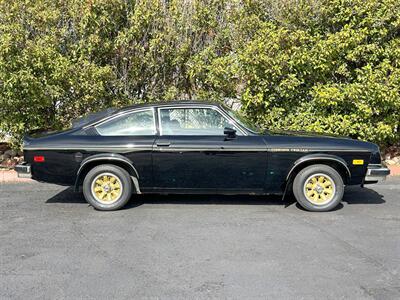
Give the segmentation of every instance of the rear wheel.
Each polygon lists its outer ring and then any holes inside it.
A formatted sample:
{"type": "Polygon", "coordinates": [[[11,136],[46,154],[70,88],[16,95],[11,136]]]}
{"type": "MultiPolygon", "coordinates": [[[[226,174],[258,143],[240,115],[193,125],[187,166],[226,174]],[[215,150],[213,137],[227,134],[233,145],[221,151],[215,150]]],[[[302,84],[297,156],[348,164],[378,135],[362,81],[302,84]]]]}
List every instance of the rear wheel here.
{"type": "Polygon", "coordinates": [[[334,169],[326,165],[312,165],[301,170],[294,179],[293,186],[293,192],[298,203],[307,210],[312,211],[328,211],[333,209],[342,201],[344,190],[344,184],[341,175],[334,169]]]}
{"type": "Polygon", "coordinates": [[[121,209],[129,200],[132,193],[132,182],[129,174],[126,170],[114,165],[106,164],[97,166],[90,170],[85,177],[83,184],[83,190],[84,196],[87,202],[97,209],[107,211],[121,209]]]}

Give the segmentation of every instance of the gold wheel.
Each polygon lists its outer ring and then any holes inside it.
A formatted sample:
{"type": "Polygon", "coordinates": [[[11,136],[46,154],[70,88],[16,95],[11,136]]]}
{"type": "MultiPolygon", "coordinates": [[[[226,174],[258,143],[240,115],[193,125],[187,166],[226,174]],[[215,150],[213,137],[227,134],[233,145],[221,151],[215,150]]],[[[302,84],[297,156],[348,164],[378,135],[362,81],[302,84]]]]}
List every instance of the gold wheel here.
{"type": "Polygon", "coordinates": [[[325,174],[316,174],[312,175],[305,181],[304,188],[304,195],[308,201],[315,205],[324,205],[330,202],[334,198],[336,190],[336,186],[332,178],[325,174]]]}
{"type": "Polygon", "coordinates": [[[103,204],[112,204],[119,200],[122,194],[123,188],[120,178],[114,174],[110,173],[102,173],[95,177],[95,178],[92,182],[91,188],[91,192],[94,198],[99,202],[103,204]]]}

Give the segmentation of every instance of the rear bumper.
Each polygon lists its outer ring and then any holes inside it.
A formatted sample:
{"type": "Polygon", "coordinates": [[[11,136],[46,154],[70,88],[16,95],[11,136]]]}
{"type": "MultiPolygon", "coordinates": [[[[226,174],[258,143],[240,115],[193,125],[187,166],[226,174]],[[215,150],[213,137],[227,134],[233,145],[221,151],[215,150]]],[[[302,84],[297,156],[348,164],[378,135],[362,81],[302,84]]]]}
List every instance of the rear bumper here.
{"type": "Polygon", "coordinates": [[[381,164],[369,164],[367,168],[367,172],[365,178],[365,183],[371,182],[375,182],[383,180],[385,180],[388,175],[390,175],[390,170],[383,165],[381,164]]]}
{"type": "Polygon", "coordinates": [[[15,170],[17,173],[19,178],[30,178],[32,177],[31,170],[31,165],[27,163],[24,162],[15,166],[15,170]]]}

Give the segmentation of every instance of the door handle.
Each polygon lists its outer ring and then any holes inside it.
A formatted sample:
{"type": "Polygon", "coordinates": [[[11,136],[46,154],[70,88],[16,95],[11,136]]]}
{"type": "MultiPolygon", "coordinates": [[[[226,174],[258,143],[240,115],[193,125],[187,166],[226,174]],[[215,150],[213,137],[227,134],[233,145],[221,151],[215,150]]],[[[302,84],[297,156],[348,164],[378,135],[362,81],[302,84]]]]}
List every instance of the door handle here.
{"type": "Polygon", "coordinates": [[[158,142],[156,143],[157,147],[166,147],[170,146],[170,142],[158,142]]]}

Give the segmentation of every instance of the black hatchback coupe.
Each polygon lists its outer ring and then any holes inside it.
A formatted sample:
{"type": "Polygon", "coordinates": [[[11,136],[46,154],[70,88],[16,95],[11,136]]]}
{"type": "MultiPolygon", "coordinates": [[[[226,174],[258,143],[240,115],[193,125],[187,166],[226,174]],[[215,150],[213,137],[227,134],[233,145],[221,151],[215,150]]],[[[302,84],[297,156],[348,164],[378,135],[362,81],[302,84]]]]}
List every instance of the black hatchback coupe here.
{"type": "Polygon", "coordinates": [[[68,185],[74,185],[76,190],[82,188],[86,201],[99,210],[115,210],[125,206],[133,193],[164,193],[255,194],[259,195],[276,194],[285,195],[292,192],[300,205],[309,211],[327,211],[336,207],[342,200],[345,185],[362,185],[384,179],[390,171],[382,164],[378,146],[372,143],[351,139],[305,133],[285,132],[273,132],[257,128],[239,114],[219,104],[183,101],[179,102],[137,105],[120,109],[109,109],[75,122],[73,128],[62,132],[24,137],[24,152],[25,162],[15,168],[21,177],[31,177],[38,181],[68,185]]]}

